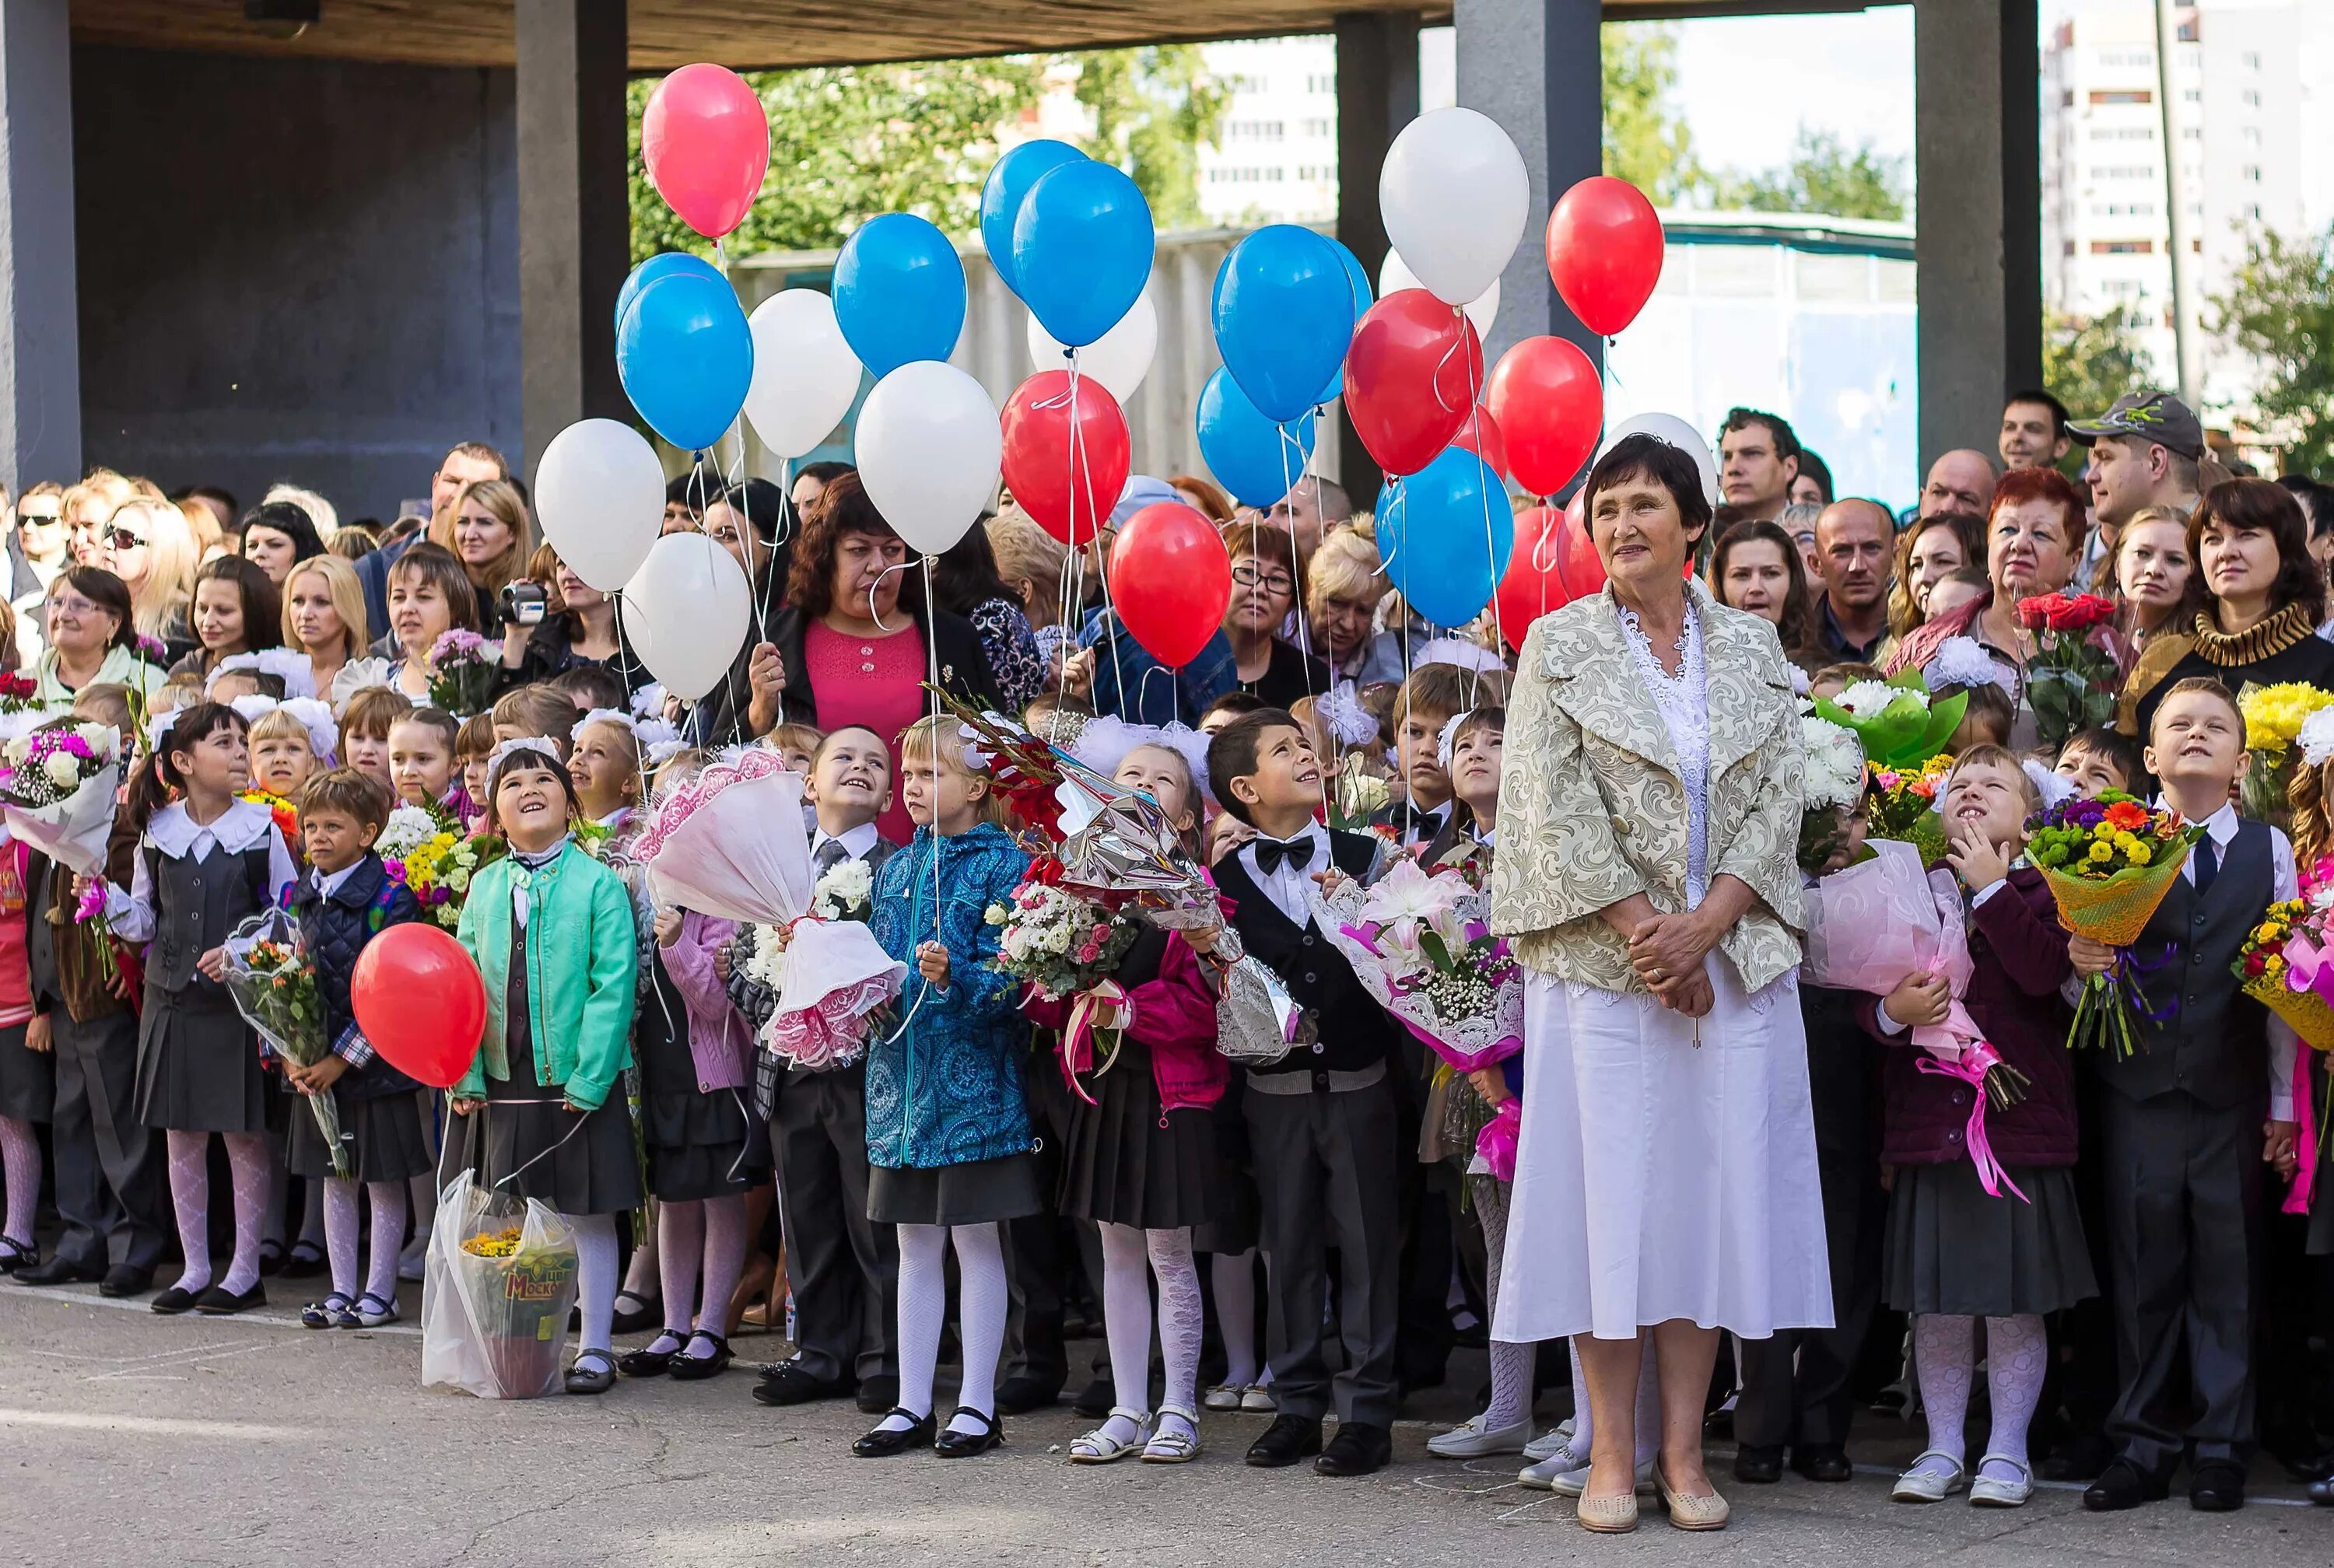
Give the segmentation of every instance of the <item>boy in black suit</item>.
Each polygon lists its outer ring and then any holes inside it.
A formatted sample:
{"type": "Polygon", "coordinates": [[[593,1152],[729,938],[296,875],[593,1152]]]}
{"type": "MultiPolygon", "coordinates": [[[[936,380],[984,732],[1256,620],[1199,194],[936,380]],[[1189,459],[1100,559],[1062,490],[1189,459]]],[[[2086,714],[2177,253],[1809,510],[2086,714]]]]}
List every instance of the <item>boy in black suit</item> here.
{"type": "Polygon", "coordinates": [[[1378,873],[1383,846],[1373,837],[1329,832],[1314,820],[1323,777],[1306,731],[1286,709],[1245,714],[1214,736],[1208,755],[1211,788],[1224,806],[1260,835],[1216,864],[1219,889],[1236,902],[1231,922],[1248,953],[1278,975],[1314,1026],[1316,1040],[1272,1066],[1249,1068],[1244,1101],[1261,1199],[1263,1244],[1271,1259],[1270,1360],[1280,1415],[1247,1453],[1249,1465],[1277,1468],[1317,1453],[1317,1474],[1365,1476],[1387,1463],[1399,1393],[1395,1368],[1401,1149],[1390,1063],[1395,1059],[1395,1024],[1361,986],[1346,961],[1316,926],[1307,900],[1315,884],[1332,871],[1366,882],[1378,873]],[[1325,1451],[1320,1429],[1334,1388],[1323,1357],[1326,1254],[1334,1246],[1340,1257],[1339,1324],[1345,1361],[1334,1382],[1341,1425],[1325,1451]]]}

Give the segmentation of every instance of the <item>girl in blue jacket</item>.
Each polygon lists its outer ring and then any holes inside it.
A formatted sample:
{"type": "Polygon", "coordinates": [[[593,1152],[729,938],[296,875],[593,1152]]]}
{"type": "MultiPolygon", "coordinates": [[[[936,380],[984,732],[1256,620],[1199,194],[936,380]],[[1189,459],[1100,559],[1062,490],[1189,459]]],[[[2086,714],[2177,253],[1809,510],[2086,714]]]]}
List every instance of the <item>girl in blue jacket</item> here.
{"type": "Polygon", "coordinates": [[[1028,861],[1002,827],[1003,803],[953,718],[920,719],[901,735],[901,792],[916,831],[910,844],[886,860],[875,880],[872,928],[887,952],[912,967],[902,1003],[906,1023],[871,1044],[864,1080],[870,1220],[898,1227],[900,1403],[854,1446],[859,1457],[878,1457],[927,1446],[945,1458],[979,1455],[1003,1440],[993,1392],[1008,1308],[999,1223],[1044,1210],[1021,1075],[1029,1030],[1018,1007],[1019,985],[994,968],[1000,928],[985,923],[989,905],[1008,901],[1028,861]],[[952,1240],[958,1258],[963,1373],[960,1404],[943,1430],[934,1429],[933,1383],[945,1303],[944,1254],[952,1240]]]}

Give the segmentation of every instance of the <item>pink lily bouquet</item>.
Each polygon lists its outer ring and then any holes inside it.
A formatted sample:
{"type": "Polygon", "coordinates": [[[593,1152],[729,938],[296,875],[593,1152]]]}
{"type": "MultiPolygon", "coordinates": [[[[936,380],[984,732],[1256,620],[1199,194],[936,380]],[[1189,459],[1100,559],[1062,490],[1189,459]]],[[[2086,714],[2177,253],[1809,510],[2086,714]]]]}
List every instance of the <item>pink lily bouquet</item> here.
{"type": "MultiPolygon", "coordinates": [[[[1401,860],[1367,890],[1348,880],[1315,897],[1316,923],[1348,960],[1365,990],[1454,1072],[1469,1073],[1494,1065],[1522,1049],[1522,975],[1504,939],[1491,935],[1488,926],[1489,896],[1455,869],[1429,874],[1410,860],[1401,860]]],[[[1478,1149],[1499,1179],[1511,1179],[1521,1106],[1510,1097],[1479,1137],[1478,1149]]]]}
{"type": "Polygon", "coordinates": [[[494,684],[502,663],[502,644],[463,628],[452,628],[440,635],[427,656],[429,703],[459,719],[484,712],[492,702],[494,684]]]}

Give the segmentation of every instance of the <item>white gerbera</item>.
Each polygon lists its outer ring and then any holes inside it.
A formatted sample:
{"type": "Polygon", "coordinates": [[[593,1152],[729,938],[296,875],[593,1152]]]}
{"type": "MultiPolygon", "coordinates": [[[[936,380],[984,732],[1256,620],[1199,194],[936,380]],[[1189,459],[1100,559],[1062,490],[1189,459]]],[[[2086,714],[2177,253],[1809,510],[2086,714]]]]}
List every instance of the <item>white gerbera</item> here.
{"type": "Polygon", "coordinates": [[[1880,681],[1866,680],[1852,684],[1831,699],[1834,706],[1859,719],[1876,717],[1895,701],[1908,697],[1916,700],[1924,711],[1928,706],[1927,693],[1916,688],[1896,687],[1880,681]]]}
{"type": "Polygon", "coordinates": [[[1805,715],[1800,718],[1807,762],[1802,776],[1803,808],[1808,811],[1852,805],[1862,791],[1865,761],[1860,744],[1853,730],[1819,717],[1805,715]]]}
{"type": "Polygon", "coordinates": [[[2297,742],[2304,765],[2317,768],[2334,757],[2334,707],[2320,707],[2304,719],[2297,734],[2297,742]]]}
{"type": "Polygon", "coordinates": [[[1923,672],[1923,678],[1932,691],[1944,687],[1971,688],[1999,682],[2001,674],[1992,659],[1974,639],[1956,636],[1944,640],[1923,672]]]}

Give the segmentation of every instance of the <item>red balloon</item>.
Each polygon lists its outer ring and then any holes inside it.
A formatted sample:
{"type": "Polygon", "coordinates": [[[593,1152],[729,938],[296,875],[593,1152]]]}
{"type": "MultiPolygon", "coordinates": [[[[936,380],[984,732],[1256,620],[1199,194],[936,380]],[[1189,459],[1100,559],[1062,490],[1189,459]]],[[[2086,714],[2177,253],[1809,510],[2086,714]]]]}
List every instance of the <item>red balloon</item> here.
{"type": "Polygon", "coordinates": [[[1504,354],[1492,371],[1485,399],[1503,436],[1513,477],[1529,494],[1552,495],[1574,476],[1596,449],[1603,421],[1601,379],[1594,362],[1575,343],[1551,335],[1522,339],[1504,354]]]}
{"type": "Polygon", "coordinates": [[[1552,281],[1564,302],[1582,322],[1602,337],[1619,332],[1635,319],[1652,294],[1662,271],[1664,245],[1663,227],[1650,201],[1635,186],[1616,178],[1597,175],[1575,183],[1554,206],[1546,234],[1546,253],[1552,281]]]}
{"type": "Polygon", "coordinates": [[[363,948],[351,978],[352,1003],[359,1025],[376,1052],[392,1066],[427,1086],[448,1090],[460,1081],[478,1051],[487,1018],[487,997],[477,963],[451,933],[427,922],[411,922],[386,928],[363,948]]]}
{"type": "Polygon", "coordinates": [[[1602,589],[1606,574],[1580,518],[1580,502],[1577,495],[1562,513],[1543,505],[1516,518],[1515,549],[1496,593],[1501,632],[1510,646],[1519,648],[1531,623],[1540,616],[1602,589]]]}
{"type": "Polygon", "coordinates": [[[1459,310],[1420,288],[1391,293],[1372,306],[1355,325],[1344,369],[1345,406],[1366,450],[1388,476],[1416,473],[1449,447],[1467,421],[1482,384],[1481,347],[1474,327],[1459,310]]]}
{"type": "Polygon", "coordinates": [[[1109,555],[1110,587],[1116,613],[1138,643],[1169,668],[1180,669],[1196,656],[1220,627],[1230,600],[1230,560],[1214,523],[1196,509],[1179,503],[1159,502],[1142,508],[1121,528],[1109,555]]]}
{"type": "Polygon", "coordinates": [[[763,183],[770,153],[770,130],[762,103],[749,85],[735,72],[719,64],[699,63],[678,69],[658,84],[642,115],[641,144],[642,160],[659,193],[685,222],[709,239],[727,236],[743,221],[763,183]]]}
{"type": "Polygon", "coordinates": [[[1016,390],[1002,410],[1002,477],[1015,502],[1053,536],[1075,546],[1091,541],[1119,499],[1131,470],[1131,436],[1123,410],[1109,390],[1092,376],[1080,377],[1075,389],[1075,441],[1073,438],[1070,377],[1067,370],[1049,370],[1034,374],[1016,390]]]}
{"type": "Polygon", "coordinates": [[[1511,476],[1507,448],[1501,428],[1487,408],[1479,403],[1452,444],[1478,454],[1502,480],[1511,476]]]}

